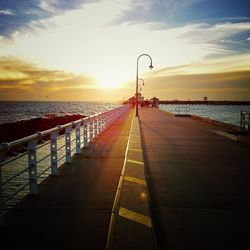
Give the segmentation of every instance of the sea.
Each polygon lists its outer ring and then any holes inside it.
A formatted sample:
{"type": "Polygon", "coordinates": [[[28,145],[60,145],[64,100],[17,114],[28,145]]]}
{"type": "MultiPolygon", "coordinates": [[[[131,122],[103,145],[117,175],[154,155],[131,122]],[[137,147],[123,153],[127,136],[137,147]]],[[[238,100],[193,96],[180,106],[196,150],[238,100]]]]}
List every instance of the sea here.
{"type": "Polygon", "coordinates": [[[200,116],[203,117],[233,125],[240,126],[241,116],[241,110],[250,112],[250,105],[196,105],[182,105],[163,104],[159,105],[160,110],[161,109],[172,113],[179,113],[177,112],[200,116]]]}
{"type": "MultiPolygon", "coordinates": [[[[122,102],[71,102],[61,101],[41,102],[37,101],[21,102],[10,101],[6,102],[0,101],[0,124],[20,121],[21,120],[27,120],[35,118],[45,118],[51,116],[60,116],[78,114],[88,116],[96,113],[103,112],[110,109],[120,106],[122,102]]],[[[245,106],[237,105],[159,105],[159,108],[173,113],[180,112],[187,112],[190,114],[208,118],[226,123],[235,125],[240,126],[240,122],[241,116],[240,117],[241,110],[250,111],[250,105],[245,106]]]]}
{"type": "Polygon", "coordinates": [[[2,101],[0,103],[0,124],[7,123],[13,123],[22,120],[29,120],[35,118],[45,118],[51,116],[61,116],[77,114],[82,115],[89,116],[96,113],[103,112],[110,109],[120,106],[122,102],[71,102],[61,101],[47,102],[43,102],[35,101],[37,102],[30,101],[26,102],[2,101]]]}

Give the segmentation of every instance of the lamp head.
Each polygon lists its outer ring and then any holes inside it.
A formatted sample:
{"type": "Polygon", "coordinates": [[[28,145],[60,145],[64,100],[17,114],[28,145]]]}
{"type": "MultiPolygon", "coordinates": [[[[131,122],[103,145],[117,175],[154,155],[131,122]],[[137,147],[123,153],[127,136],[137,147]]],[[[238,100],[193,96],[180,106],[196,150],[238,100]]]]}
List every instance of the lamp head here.
{"type": "Polygon", "coordinates": [[[151,70],[153,69],[153,65],[151,64],[149,67],[150,71],[151,70]]]}

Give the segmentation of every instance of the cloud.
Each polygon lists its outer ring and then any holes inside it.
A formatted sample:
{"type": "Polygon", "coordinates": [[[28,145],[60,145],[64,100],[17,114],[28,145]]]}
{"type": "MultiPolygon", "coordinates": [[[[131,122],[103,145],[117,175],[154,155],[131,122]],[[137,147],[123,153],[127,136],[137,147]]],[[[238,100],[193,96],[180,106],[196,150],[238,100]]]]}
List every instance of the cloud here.
{"type": "Polygon", "coordinates": [[[248,71],[250,68],[250,52],[245,54],[238,54],[226,56],[215,58],[207,58],[206,60],[195,62],[188,64],[171,67],[166,67],[159,70],[154,70],[149,74],[157,77],[164,77],[176,75],[180,75],[201,74],[215,74],[223,72],[223,73],[234,72],[238,72],[248,71]]]}
{"type": "MultiPolygon", "coordinates": [[[[13,99],[13,98],[21,93],[23,97],[27,100],[37,98],[41,100],[46,96],[51,96],[54,98],[56,98],[58,91],[65,95],[69,95],[68,91],[77,93],[79,90],[83,91],[87,89],[95,89],[96,87],[95,83],[92,79],[87,76],[81,75],[77,75],[63,71],[55,70],[48,70],[39,68],[36,66],[22,61],[15,58],[0,58],[0,99],[3,100],[13,99]]],[[[63,95],[60,97],[63,98],[63,95]]]]}
{"type": "Polygon", "coordinates": [[[99,1],[97,0],[70,0],[72,1],[66,0],[42,0],[39,5],[41,8],[47,11],[52,12],[58,14],[58,13],[62,13],[69,10],[75,9],[80,7],[84,4],[99,1]]]}
{"type": "Polygon", "coordinates": [[[245,0],[240,1],[240,3],[237,3],[233,0],[222,0],[218,2],[217,0],[155,0],[145,0],[143,1],[127,1],[128,8],[125,10],[123,12],[117,20],[117,22],[128,22],[133,23],[140,22],[164,22],[167,26],[172,27],[177,27],[188,24],[193,23],[199,23],[203,22],[210,23],[230,21],[246,21],[249,17],[249,12],[248,10],[250,7],[249,1],[245,0]]]}
{"type": "Polygon", "coordinates": [[[0,10],[0,15],[14,15],[14,12],[13,11],[9,9],[4,9],[6,10],[0,10]]]}
{"type": "MultiPolygon", "coordinates": [[[[151,75],[158,69],[163,69],[160,75],[159,70],[155,77],[164,77],[174,75],[202,74],[209,73],[244,71],[250,68],[249,61],[249,54],[245,57],[233,57],[233,55],[249,51],[249,43],[245,40],[249,37],[250,23],[247,19],[241,22],[226,22],[214,24],[206,23],[192,23],[176,26],[169,25],[164,18],[158,20],[146,15],[152,11],[151,7],[156,5],[164,11],[169,6],[173,9],[186,9],[208,1],[141,1],[126,0],[122,1],[102,0],[102,1],[84,5],[83,4],[92,1],[43,1],[36,5],[40,12],[51,17],[46,19],[41,14],[41,19],[35,19],[28,24],[31,30],[25,29],[25,32],[16,32],[11,41],[4,40],[0,38],[1,48],[0,56],[6,56],[17,55],[25,61],[30,61],[39,66],[35,69],[28,66],[26,71],[16,69],[20,66],[15,64],[16,70],[11,73],[14,79],[25,78],[26,88],[33,78],[39,86],[49,84],[50,74],[52,80],[58,78],[55,82],[60,82],[59,86],[54,83],[52,90],[59,91],[60,86],[64,86],[64,82],[76,80],[72,86],[76,87],[78,79],[76,75],[88,75],[94,78],[103,86],[120,86],[135,77],[136,59],[141,53],[147,53],[151,55],[155,68],[151,75]],[[150,19],[145,20],[141,19],[137,22],[133,19],[129,22],[117,22],[125,12],[130,14],[133,9],[137,9],[139,13],[150,19]],[[167,66],[178,67],[169,71],[164,70],[167,66]],[[74,72],[69,77],[65,78],[66,72],[74,72]],[[66,11],[70,6],[76,10],[66,11]],[[222,59],[211,62],[211,58],[222,59]],[[58,79],[62,72],[63,79],[58,79]],[[187,65],[181,68],[177,65],[187,65]]],[[[143,78],[143,73],[148,72],[148,59],[141,58],[139,68],[139,73],[143,78]]],[[[31,10],[27,6],[22,11],[26,11],[29,15],[33,13],[34,9],[31,4],[31,10]]],[[[71,89],[69,84],[65,83],[65,88],[71,89]]]]}
{"type": "Polygon", "coordinates": [[[224,98],[228,100],[250,100],[250,70],[247,71],[237,72],[215,73],[207,74],[184,74],[161,77],[156,77],[145,79],[146,85],[143,90],[144,95],[147,97],[151,97],[152,90],[156,96],[161,99],[180,99],[184,100],[191,99],[201,99],[205,96],[207,96],[211,99],[215,100],[224,98]],[[146,84],[149,82],[151,84],[146,84]]]}
{"type": "Polygon", "coordinates": [[[228,23],[216,24],[215,25],[203,24],[189,25],[183,28],[182,33],[179,37],[182,38],[188,38],[193,42],[197,43],[204,42],[208,43],[221,41],[221,40],[232,37],[240,33],[245,32],[250,32],[250,22],[234,23],[226,22],[228,23]]]}
{"type": "MultiPolygon", "coordinates": [[[[34,21],[38,21],[45,20],[52,17],[56,15],[62,14],[68,11],[81,7],[85,4],[90,3],[95,1],[93,0],[74,0],[70,1],[66,0],[27,0],[23,1],[17,0],[11,1],[0,1],[0,35],[9,37],[16,32],[21,30],[25,27],[31,29],[34,21]]],[[[39,22],[36,24],[39,25],[39,22]]]]}
{"type": "Polygon", "coordinates": [[[133,23],[140,22],[138,23],[145,22],[150,22],[148,23],[157,22],[164,22],[169,26],[172,22],[171,20],[175,18],[178,14],[185,10],[189,7],[199,3],[204,2],[204,0],[164,0],[166,1],[158,0],[145,0],[135,1],[129,0],[131,1],[127,1],[127,7],[115,21],[115,22],[120,23],[128,22],[133,23]]]}

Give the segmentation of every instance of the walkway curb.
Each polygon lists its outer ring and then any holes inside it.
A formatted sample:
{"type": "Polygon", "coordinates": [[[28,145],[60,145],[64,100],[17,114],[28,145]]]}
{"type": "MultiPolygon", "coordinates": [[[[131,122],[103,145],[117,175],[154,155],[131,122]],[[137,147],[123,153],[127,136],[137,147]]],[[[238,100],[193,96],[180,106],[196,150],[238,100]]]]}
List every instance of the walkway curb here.
{"type": "Polygon", "coordinates": [[[140,128],[138,117],[134,117],[132,121],[130,133],[127,146],[123,169],[121,174],[116,196],[114,203],[107,242],[106,250],[115,249],[126,249],[130,250],[137,249],[153,250],[157,249],[155,241],[149,207],[149,194],[145,176],[143,152],[142,148],[140,128]]]}

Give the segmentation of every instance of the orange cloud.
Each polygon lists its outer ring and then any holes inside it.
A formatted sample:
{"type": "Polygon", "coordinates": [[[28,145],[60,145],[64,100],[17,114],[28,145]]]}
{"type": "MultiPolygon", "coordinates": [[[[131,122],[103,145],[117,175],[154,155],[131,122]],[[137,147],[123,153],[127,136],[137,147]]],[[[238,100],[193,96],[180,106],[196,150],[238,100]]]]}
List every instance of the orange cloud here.
{"type": "Polygon", "coordinates": [[[74,99],[74,94],[77,94],[89,88],[95,88],[96,86],[94,80],[86,76],[82,75],[77,75],[63,71],[57,70],[50,70],[38,68],[37,66],[30,64],[14,58],[0,58],[0,100],[40,100],[47,99],[49,96],[53,99],[58,99],[57,92],[60,91],[65,93],[60,96],[61,100],[70,99],[69,93],[73,94],[72,95],[72,99],[74,99]]]}
{"type": "Polygon", "coordinates": [[[163,99],[200,99],[204,96],[209,96],[210,99],[225,99],[250,100],[250,71],[241,71],[220,73],[198,74],[186,74],[180,71],[182,69],[172,68],[171,67],[170,71],[177,70],[180,74],[171,75],[165,76],[159,76],[164,70],[159,73],[155,72],[154,76],[152,77],[145,78],[146,85],[144,89],[144,95],[151,97],[152,90],[158,98],[163,99]]]}

